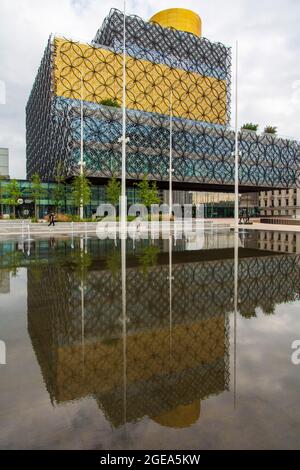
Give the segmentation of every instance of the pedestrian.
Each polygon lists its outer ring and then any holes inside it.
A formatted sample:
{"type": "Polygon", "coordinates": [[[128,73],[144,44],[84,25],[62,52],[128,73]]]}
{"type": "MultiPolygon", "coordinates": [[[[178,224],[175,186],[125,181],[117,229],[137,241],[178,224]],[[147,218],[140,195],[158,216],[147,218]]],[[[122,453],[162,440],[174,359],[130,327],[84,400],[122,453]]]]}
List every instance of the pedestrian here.
{"type": "Polygon", "coordinates": [[[51,225],[55,226],[55,216],[53,212],[51,212],[49,216],[49,222],[48,226],[52,226],[51,225]]]}

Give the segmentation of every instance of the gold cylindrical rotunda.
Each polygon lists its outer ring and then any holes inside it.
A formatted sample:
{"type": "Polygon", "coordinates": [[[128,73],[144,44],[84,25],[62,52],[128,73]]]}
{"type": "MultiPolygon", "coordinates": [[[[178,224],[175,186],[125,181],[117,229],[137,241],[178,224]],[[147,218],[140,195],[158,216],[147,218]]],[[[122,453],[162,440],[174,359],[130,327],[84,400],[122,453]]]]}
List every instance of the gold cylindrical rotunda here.
{"type": "Polygon", "coordinates": [[[158,424],[166,427],[177,428],[184,428],[188,427],[197,422],[200,418],[201,403],[200,400],[197,400],[192,403],[187,405],[179,405],[174,409],[168,412],[163,413],[159,416],[153,417],[151,419],[158,424]]]}
{"type": "Polygon", "coordinates": [[[164,27],[172,27],[178,30],[191,33],[197,36],[201,36],[202,30],[202,22],[200,16],[196,13],[190,10],[181,8],[174,8],[161,11],[152,16],[149,21],[157,23],[164,27]]]}

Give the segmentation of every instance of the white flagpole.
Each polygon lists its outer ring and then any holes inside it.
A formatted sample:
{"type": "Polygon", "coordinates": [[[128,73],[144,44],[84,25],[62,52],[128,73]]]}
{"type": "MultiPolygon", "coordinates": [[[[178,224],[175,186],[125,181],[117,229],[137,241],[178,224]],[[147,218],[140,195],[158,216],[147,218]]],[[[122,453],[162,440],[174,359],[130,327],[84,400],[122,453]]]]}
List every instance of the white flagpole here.
{"type": "Polygon", "coordinates": [[[126,289],[126,238],[122,236],[121,239],[121,272],[122,300],[122,317],[123,341],[123,413],[124,425],[126,425],[127,417],[127,312],[126,289]]]}
{"type": "Polygon", "coordinates": [[[123,411],[124,425],[126,425],[127,417],[127,328],[126,321],[127,323],[126,300],[126,239],[127,235],[126,231],[127,223],[127,209],[126,186],[126,144],[128,139],[126,139],[126,1],[124,0],[123,23],[123,81],[122,104],[122,136],[121,140],[122,144],[122,171],[121,178],[122,176],[121,187],[121,230],[120,234],[121,242],[121,261],[122,283],[122,313],[123,335],[123,379],[124,391],[123,389],[124,396],[123,411]]]}
{"type": "Polygon", "coordinates": [[[123,16],[124,14],[123,25],[123,79],[122,102],[122,138],[120,139],[122,143],[122,160],[121,183],[121,231],[123,236],[125,237],[126,229],[127,212],[126,189],[126,141],[127,143],[126,134],[126,1],[124,0],[124,9],[123,16]]]}
{"type": "Polygon", "coordinates": [[[233,367],[234,371],[233,381],[234,387],[234,408],[236,408],[237,402],[237,327],[238,305],[238,265],[239,261],[238,257],[239,253],[239,249],[238,245],[239,241],[239,236],[238,232],[235,232],[234,237],[234,355],[233,353],[234,361],[233,367]]]}
{"type": "MultiPolygon", "coordinates": [[[[83,133],[84,129],[83,128],[83,74],[81,70],[81,95],[80,116],[80,120],[81,124],[80,129],[80,175],[82,178],[83,174],[83,165],[84,167],[83,160],[83,142],[84,138],[83,133]]],[[[83,219],[83,198],[81,194],[80,203],[80,219],[83,219]]]]}
{"type": "Polygon", "coordinates": [[[172,328],[173,324],[172,319],[172,287],[173,275],[172,268],[172,235],[170,232],[169,237],[169,359],[170,371],[172,367],[172,328]]]}
{"type": "Polygon", "coordinates": [[[238,41],[236,41],[236,68],[235,87],[235,91],[236,95],[235,100],[235,225],[235,232],[238,233],[239,227],[238,229],[239,223],[239,154],[238,131],[238,41]]]}
{"type": "Polygon", "coordinates": [[[236,95],[235,104],[235,231],[234,254],[234,408],[236,408],[237,401],[237,396],[236,392],[237,388],[237,325],[238,303],[238,250],[239,228],[239,154],[238,131],[238,41],[236,41],[236,67],[235,90],[236,95]]]}
{"type": "Polygon", "coordinates": [[[172,191],[172,174],[173,170],[172,165],[173,164],[172,159],[173,136],[173,108],[172,110],[173,104],[173,95],[172,90],[171,88],[170,95],[170,108],[169,112],[170,116],[170,131],[169,152],[169,216],[171,221],[172,211],[173,202],[172,191]]]}

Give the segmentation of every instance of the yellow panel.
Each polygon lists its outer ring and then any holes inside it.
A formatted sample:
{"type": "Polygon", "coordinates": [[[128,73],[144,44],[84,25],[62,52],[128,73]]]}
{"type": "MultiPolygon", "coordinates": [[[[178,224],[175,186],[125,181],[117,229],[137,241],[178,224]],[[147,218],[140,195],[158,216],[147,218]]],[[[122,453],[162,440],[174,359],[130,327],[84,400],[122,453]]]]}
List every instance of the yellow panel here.
{"type": "MultiPolygon", "coordinates": [[[[127,108],[162,114],[169,114],[169,108],[170,90],[173,89],[173,116],[219,124],[226,124],[226,81],[178,69],[174,69],[162,64],[155,64],[149,61],[136,59],[128,56],[126,67],[127,71],[126,104],[127,108]]],[[[117,101],[121,106],[122,96],[122,55],[107,50],[65,40],[60,38],[55,38],[55,83],[56,95],[76,99],[81,99],[81,76],[83,76],[83,100],[99,103],[109,98],[117,101]]]]}
{"type": "MultiPolygon", "coordinates": [[[[201,364],[212,364],[217,360],[225,356],[225,328],[224,317],[214,317],[207,320],[187,325],[175,325],[172,330],[172,347],[170,351],[170,330],[166,328],[136,333],[127,337],[127,385],[140,381],[148,380],[152,377],[168,374],[172,371],[179,372],[197,367],[201,364]]],[[[85,364],[84,368],[85,380],[82,382],[82,345],[77,343],[58,347],[56,354],[57,363],[53,368],[56,372],[56,376],[52,378],[57,393],[56,400],[64,401],[85,396],[90,393],[107,393],[114,388],[122,384],[123,376],[123,342],[121,337],[112,341],[92,343],[85,342],[85,364]],[[98,378],[99,384],[95,386],[98,378]]],[[[220,375],[225,372],[221,368],[220,375]]]]}
{"type": "Polygon", "coordinates": [[[174,428],[183,428],[188,427],[195,423],[199,420],[200,416],[201,404],[200,400],[197,400],[192,403],[187,405],[180,405],[170,411],[165,412],[158,416],[152,418],[154,421],[163,426],[174,428]]]}
{"type": "Polygon", "coordinates": [[[164,27],[172,27],[179,30],[192,33],[198,36],[201,36],[202,28],[202,24],[201,19],[198,14],[190,10],[179,8],[174,8],[161,11],[157,13],[151,17],[150,22],[155,22],[159,24],[164,27]]]}

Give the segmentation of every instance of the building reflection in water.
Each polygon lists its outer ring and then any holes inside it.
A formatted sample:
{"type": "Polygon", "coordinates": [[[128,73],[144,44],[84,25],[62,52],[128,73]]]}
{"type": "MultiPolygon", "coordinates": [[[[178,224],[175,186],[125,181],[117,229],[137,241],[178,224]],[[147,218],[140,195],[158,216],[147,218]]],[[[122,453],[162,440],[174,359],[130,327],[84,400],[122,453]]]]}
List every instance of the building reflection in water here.
{"type": "Polygon", "coordinates": [[[10,292],[10,271],[9,271],[5,269],[0,269],[0,294],[9,294],[10,292]]]}
{"type": "MultiPolygon", "coordinates": [[[[229,314],[234,312],[234,365],[236,366],[236,317],[238,313],[247,318],[254,317],[259,306],[265,314],[273,312],[276,304],[298,299],[300,290],[300,264],[298,255],[275,254],[258,249],[257,241],[244,236],[227,248],[183,251],[178,240],[175,247],[172,239],[152,242],[135,240],[134,251],[130,242],[122,240],[115,246],[114,241],[85,240],[72,251],[67,243],[58,241],[49,262],[28,263],[28,329],[47,389],[53,403],[60,404],[92,395],[114,428],[147,416],[164,426],[185,427],[199,420],[202,400],[229,390],[229,314]]],[[[46,245],[36,242],[35,246],[36,260],[45,260],[49,254],[46,245]]],[[[236,368],[235,366],[232,388],[236,391],[236,368]]]]}

